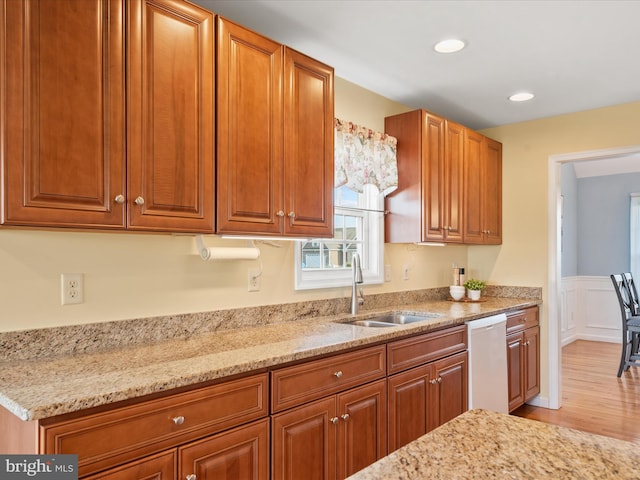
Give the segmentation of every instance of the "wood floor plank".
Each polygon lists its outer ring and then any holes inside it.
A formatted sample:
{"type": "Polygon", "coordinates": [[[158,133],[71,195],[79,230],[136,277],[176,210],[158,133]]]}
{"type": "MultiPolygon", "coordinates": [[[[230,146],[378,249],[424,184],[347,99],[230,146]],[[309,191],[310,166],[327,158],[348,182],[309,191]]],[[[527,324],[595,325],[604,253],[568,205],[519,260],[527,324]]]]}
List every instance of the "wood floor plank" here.
{"type": "Polygon", "coordinates": [[[616,376],[619,363],[621,346],[618,344],[578,340],[562,348],[562,407],[557,410],[548,409],[526,405],[513,412],[514,415],[620,439],[640,443],[640,368],[632,367],[619,378],[616,376]]]}

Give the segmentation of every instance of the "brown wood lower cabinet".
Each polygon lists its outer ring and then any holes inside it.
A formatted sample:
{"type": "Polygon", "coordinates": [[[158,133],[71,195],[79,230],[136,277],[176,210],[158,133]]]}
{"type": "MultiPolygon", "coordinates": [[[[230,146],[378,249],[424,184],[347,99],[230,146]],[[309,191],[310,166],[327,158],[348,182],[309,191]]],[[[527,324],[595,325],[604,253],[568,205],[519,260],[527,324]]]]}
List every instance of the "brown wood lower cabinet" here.
{"type": "Polygon", "coordinates": [[[269,419],[263,419],[251,424],[174,449],[154,455],[84,478],[88,480],[167,480],[192,478],[201,479],[232,480],[267,480],[269,476],[269,419]]]}
{"type": "Polygon", "coordinates": [[[460,414],[468,409],[468,373],[468,355],[465,351],[438,361],[423,365],[389,377],[388,382],[389,405],[388,410],[388,450],[391,452],[403,446],[460,414]]]}
{"type": "Polygon", "coordinates": [[[297,406],[272,415],[272,478],[294,480],[300,479],[311,480],[343,479],[386,455],[386,412],[385,347],[382,345],[309,362],[272,372],[272,399],[280,399],[279,404],[289,404],[287,400],[294,397],[300,398],[297,406]],[[334,391],[342,385],[343,391],[319,398],[322,391],[334,391]],[[291,383],[293,379],[305,388],[298,393],[291,383]],[[372,377],[379,379],[365,384],[372,377]],[[326,385],[330,378],[334,386],[326,385]],[[349,388],[354,383],[365,383],[349,388]]]}
{"type": "Polygon", "coordinates": [[[537,395],[540,391],[540,346],[539,342],[540,334],[538,315],[538,307],[534,307],[508,314],[506,343],[507,349],[508,383],[509,411],[513,411],[537,395]]]}

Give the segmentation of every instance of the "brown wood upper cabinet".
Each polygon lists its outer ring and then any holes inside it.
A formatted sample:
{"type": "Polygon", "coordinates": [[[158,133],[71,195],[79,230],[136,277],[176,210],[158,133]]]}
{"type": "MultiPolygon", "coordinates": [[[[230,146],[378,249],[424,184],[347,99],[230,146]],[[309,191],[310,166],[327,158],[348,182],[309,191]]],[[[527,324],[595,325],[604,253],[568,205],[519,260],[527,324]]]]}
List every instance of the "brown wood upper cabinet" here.
{"type": "Polygon", "coordinates": [[[333,237],[333,69],[308,57],[219,16],[217,36],[217,202],[216,229],[217,233],[321,237],[333,237]]]}
{"type": "Polygon", "coordinates": [[[386,198],[386,210],[390,212],[385,221],[385,240],[391,242],[501,243],[501,144],[472,131],[461,125],[423,110],[417,110],[385,118],[385,132],[398,138],[398,154],[399,188],[386,198]],[[475,232],[470,226],[477,229],[478,235],[474,236],[475,232]]]}
{"type": "Polygon", "coordinates": [[[464,159],[464,166],[465,216],[463,234],[465,244],[502,244],[502,183],[501,179],[502,165],[502,144],[476,132],[466,129],[464,143],[465,150],[464,159]]]}
{"type": "Polygon", "coordinates": [[[174,0],[76,0],[54,2],[42,0],[10,1],[0,3],[6,29],[0,55],[5,81],[3,103],[3,185],[1,223],[9,225],[213,232],[214,192],[213,116],[214,100],[214,14],[185,2],[174,0]]]}

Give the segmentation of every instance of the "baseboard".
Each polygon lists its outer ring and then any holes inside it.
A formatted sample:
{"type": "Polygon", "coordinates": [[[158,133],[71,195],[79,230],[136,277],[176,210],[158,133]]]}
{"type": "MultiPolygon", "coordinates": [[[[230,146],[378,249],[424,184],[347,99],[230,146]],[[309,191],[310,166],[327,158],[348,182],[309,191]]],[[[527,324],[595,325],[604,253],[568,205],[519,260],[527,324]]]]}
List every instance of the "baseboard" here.
{"type": "Polygon", "coordinates": [[[540,395],[537,395],[537,396],[533,398],[526,402],[529,406],[530,405],[537,407],[549,408],[549,404],[550,404],[548,397],[544,397],[540,395]]]}

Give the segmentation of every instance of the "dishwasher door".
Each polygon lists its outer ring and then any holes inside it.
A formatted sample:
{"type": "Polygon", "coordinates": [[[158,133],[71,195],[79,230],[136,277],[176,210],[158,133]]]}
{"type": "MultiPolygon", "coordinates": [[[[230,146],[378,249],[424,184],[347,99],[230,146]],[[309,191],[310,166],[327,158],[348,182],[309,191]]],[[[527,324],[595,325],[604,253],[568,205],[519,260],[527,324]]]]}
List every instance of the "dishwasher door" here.
{"type": "Polygon", "coordinates": [[[480,408],[502,413],[508,413],[508,385],[506,339],[506,314],[500,314],[466,322],[468,330],[469,371],[469,409],[480,408]]]}

